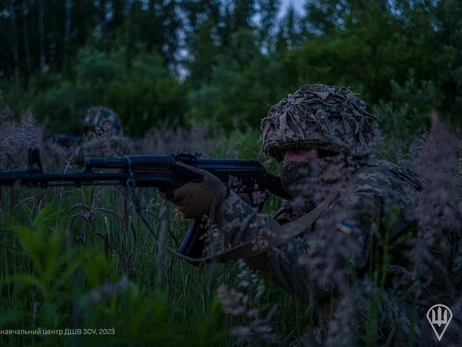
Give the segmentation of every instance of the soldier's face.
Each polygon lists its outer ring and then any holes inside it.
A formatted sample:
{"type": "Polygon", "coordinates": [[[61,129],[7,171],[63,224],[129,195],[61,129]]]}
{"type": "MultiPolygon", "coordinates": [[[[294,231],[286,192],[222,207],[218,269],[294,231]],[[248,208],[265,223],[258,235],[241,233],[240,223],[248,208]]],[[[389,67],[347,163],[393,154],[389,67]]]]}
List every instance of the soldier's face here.
{"type": "Polygon", "coordinates": [[[337,153],[329,150],[312,148],[295,148],[286,150],[283,155],[283,159],[279,164],[281,183],[284,189],[295,198],[298,198],[299,203],[304,206],[317,202],[317,198],[321,197],[319,188],[321,183],[330,183],[332,180],[332,174],[325,176],[332,170],[338,167],[341,163],[342,157],[337,153]]]}
{"type": "Polygon", "coordinates": [[[85,129],[85,136],[90,139],[91,138],[92,138],[96,136],[96,132],[94,128],[89,127],[85,129]]]}
{"type": "Polygon", "coordinates": [[[312,149],[306,149],[300,148],[298,149],[290,149],[285,152],[284,155],[283,161],[291,161],[300,162],[309,161],[318,158],[318,150],[314,148],[312,149]]]}
{"type": "Polygon", "coordinates": [[[300,207],[311,204],[318,188],[319,179],[321,172],[321,168],[318,160],[317,159],[317,149],[291,149],[284,152],[283,160],[279,163],[280,177],[283,189],[293,197],[296,204],[300,207]]]}

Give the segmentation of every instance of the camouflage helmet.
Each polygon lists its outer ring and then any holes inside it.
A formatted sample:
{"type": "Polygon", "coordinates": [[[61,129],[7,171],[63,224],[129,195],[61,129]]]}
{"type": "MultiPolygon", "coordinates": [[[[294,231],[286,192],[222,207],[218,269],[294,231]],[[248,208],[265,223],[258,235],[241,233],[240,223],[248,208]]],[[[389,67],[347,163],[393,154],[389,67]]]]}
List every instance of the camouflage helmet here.
{"type": "Polygon", "coordinates": [[[340,86],[330,86],[319,84],[309,84],[303,86],[296,92],[283,99],[269,110],[268,115],[261,121],[261,141],[263,142],[262,151],[265,156],[273,156],[279,163],[282,159],[284,150],[291,148],[314,148],[349,154],[355,157],[361,157],[366,156],[374,152],[380,139],[380,134],[377,123],[377,118],[367,112],[365,108],[366,103],[356,97],[354,93],[347,88],[340,86]]]}
{"type": "Polygon", "coordinates": [[[95,107],[87,109],[83,124],[85,135],[89,129],[94,130],[96,136],[106,136],[123,135],[122,125],[121,121],[117,115],[112,109],[104,107],[95,107]]]}

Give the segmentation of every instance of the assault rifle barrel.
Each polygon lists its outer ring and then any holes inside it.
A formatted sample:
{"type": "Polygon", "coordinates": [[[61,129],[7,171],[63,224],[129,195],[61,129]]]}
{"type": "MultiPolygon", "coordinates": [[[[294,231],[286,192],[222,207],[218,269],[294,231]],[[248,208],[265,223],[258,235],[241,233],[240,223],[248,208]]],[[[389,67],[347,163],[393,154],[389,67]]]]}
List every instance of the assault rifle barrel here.
{"type": "Polygon", "coordinates": [[[110,158],[85,158],[83,171],[67,173],[44,173],[41,162],[39,148],[32,146],[29,150],[29,164],[28,170],[11,171],[0,171],[0,186],[7,186],[17,184],[32,186],[47,187],[72,185],[76,186],[91,185],[121,185],[132,184],[139,187],[162,187],[184,183],[190,180],[194,180],[198,175],[193,173],[189,174],[179,173],[175,164],[178,161],[212,173],[232,189],[236,188],[240,193],[248,193],[260,189],[267,189],[272,193],[283,198],[290,199],[289,195],[281,188],[278,178],[268,173],[258,161],[252,160],[228,159],[207,159],[199,158],[197,154],[180,153],[168,155],[138,155],[110,158]]]}

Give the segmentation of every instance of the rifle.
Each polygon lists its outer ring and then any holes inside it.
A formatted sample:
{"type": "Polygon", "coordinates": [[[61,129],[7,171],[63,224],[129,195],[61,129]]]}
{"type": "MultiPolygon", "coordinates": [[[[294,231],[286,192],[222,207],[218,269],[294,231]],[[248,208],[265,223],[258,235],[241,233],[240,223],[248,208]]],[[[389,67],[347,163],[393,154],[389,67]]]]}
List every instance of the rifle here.
{"type": "MultiPolygon", "coordinates": [[[[200,158],[200,153],[179,153],[168,155],[136,155],[108,158],[86,158],[82,170],[77,172],[63,173],[45,173],[42,166],[39,148],[34,146],[28,149],[28,170],[18,170],[0,171],[0,186],[12,186],[18,183],[24,186],[34,186],[43,188],[59,186],[122,185],[130,189],[136,211],[153,236],[158,239],[144,217],[139,201],[134,191],[134,187],[154,187],[162,190],[166,190],[178,187],[188,182],[193,182],[201,177],[194,173],[187,174],[182,170],[177,170],[175,163],[179,161],[191,166],[210,172],[221,180],[225,185],[241,194],[246,194],[251,205],[261,210],[265,201],[254,201],[252,192],[261,191],[268,191],[277,196],[287,199],[291,199],[290,195],[283,190],[279,178],[267,172],[259,161],[253,160],[200,158]]],[[[180,254],[189,262],[194,263],[194,259],[201,256],[204,243],[201,237],[204,232],[200,225],[201,220],[192,222],[180,247],[171,253],[180,254]]]]}
{"type": "Polygon", "coordinates": [[[48,135],[45,140],[53,142],[59,145],[59,146],[68,148],[79,144],[83,142],[83,138],[79,136],[67,135],[48,135]]]}

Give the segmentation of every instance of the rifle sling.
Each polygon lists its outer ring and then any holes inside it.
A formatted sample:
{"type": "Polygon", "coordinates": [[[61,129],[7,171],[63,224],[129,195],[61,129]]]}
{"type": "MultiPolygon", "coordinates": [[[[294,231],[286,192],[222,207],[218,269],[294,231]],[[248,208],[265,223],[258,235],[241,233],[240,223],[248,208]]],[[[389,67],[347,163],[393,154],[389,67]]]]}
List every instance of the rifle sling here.
{"type": "Polygon", "coordinates": [[[185,256],[170,248],[170,252],[192,263],[225,263],[238,260],[251,258],[266,252],[273,248],[281,245],[304,232],[311,227],[318,218],[330,205],[337,195],[337,191],[331,191],[328,195],[318,206],[308,213],[300,218],[289,223],[280,226],[276,229],[251,240],[245,242],[226,251],[211,256],[200,258],[193,258],[185,256]],[[265,244],[265,246],[256,248],[256,240],[263,241],[259,244],[265,244]]]}

